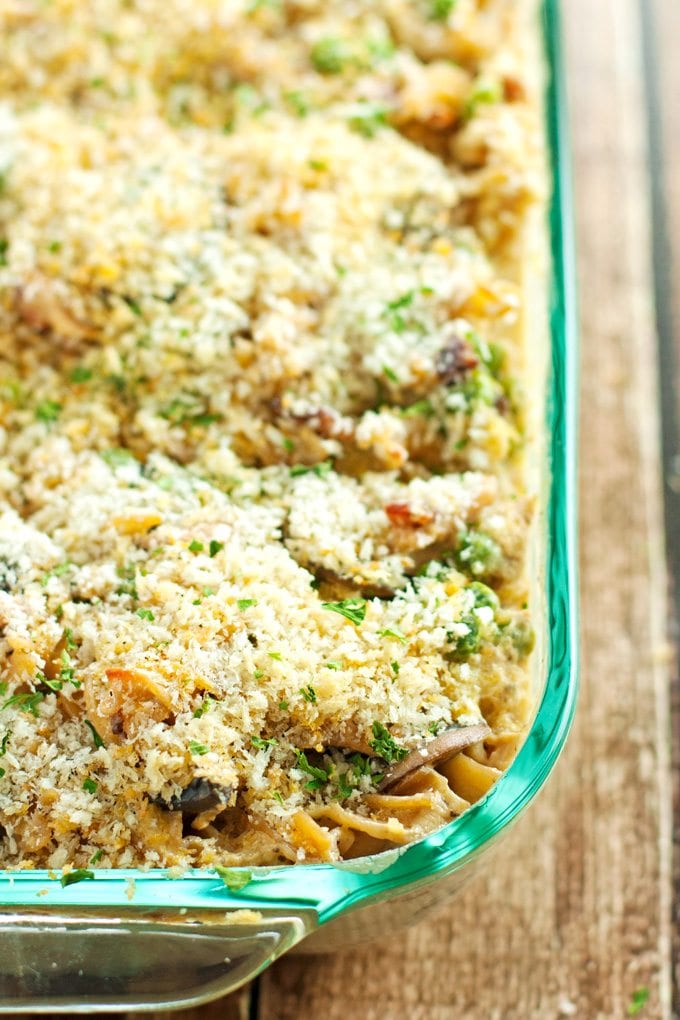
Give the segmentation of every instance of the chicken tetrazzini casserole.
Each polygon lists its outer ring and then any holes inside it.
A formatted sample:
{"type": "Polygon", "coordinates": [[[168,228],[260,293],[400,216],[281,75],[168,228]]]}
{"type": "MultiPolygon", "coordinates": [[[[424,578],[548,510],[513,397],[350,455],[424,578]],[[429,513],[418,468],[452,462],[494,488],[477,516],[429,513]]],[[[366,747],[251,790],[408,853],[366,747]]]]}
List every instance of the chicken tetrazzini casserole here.
{"type": "Polygon", "coordinates": [[[527,224],[544,201],[539,107],[523,43],[532,3],[503,0],[7,0],[0,10],[0,865],[27,868],[234,866],[351,858],[406,844],[450,820],[487,791],[515,755],[533,710],[525,554],[533,504],[527,473],[524,253],[527,224]]]}

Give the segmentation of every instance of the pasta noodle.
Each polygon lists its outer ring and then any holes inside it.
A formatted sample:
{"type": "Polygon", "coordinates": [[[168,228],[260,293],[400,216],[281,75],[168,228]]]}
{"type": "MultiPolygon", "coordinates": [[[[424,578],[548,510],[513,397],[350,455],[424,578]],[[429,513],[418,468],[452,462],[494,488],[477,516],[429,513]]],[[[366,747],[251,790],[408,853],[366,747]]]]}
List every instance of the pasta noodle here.
{"type": "Polygon", "coordinates": [[[0,713],[0,864],[5,867],[211,867],[341,860],[404,845],[455,818],[486,793],[515,756],[533,709],[528,667],[533,641],[524,559],[533,503],[526,476],[528,429],[524,289],[526,232],[543,196],[541,119],[526,53],[535,5],[529,0],[119,0],[24,0],[0,8],[0,713]]]}

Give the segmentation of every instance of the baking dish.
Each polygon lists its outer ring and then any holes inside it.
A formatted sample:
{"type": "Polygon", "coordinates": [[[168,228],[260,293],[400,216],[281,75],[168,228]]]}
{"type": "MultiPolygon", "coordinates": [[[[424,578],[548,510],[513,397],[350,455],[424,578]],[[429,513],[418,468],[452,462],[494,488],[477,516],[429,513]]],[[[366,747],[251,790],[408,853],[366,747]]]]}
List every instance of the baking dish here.
{"type": "Polygon", "coordinates": [[[537,251],[528,271],[538,285],[529,289],[530,311],[537,322],[549,322],[550,343],[536,330],[536,384],[543,442],[537,444],[536,467],[540,495],[533,546],[532,577],[543,579],[532,597],[540,637],[534,663],[538,707],[531,729],[513,765],[488,795],[457,820],[418,843],[393,851],[347,863],[257,869],[244,876],[241,890],[237,871],[223,878],[213,872],[192,871],[176,879],[161,871],[97,870],[94,880],[62,886],[58,876],[42,871],[4,873],[0,878],[0,1013],[178,1008],[205,1002],[237,987],[300,942],[303,950],[318,951],[347,945],[413,922],[454,893],[488,857],[488,853],[544,784],[568,734],[576,697],[576,585],[574,559],[575,344],[569,187],[558,0],[546,0],[542,7],[544,49],[548,71],[546,91],[547,133],[553,174],[549,226],[549,258],[537,251]]]}

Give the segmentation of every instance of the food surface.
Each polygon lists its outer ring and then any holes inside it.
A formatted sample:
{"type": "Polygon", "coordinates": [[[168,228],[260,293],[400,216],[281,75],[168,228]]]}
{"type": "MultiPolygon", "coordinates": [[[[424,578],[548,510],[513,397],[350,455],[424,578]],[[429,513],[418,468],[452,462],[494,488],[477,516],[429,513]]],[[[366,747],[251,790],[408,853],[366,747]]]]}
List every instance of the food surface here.
{"type": "Polygon", "coordinates": [[[229,866],[343,859],[408,843],[447,822],[484,794],[513,758],[533,709],[528,664],[532,643],[524,562],[533,501],[526,481],[527,417],[524,303],[527,223],[544,200],[538,103],[526,55],[533,3],[485,0],[10,0],[0,14],[0,866],[48,868],[229,866]]]}

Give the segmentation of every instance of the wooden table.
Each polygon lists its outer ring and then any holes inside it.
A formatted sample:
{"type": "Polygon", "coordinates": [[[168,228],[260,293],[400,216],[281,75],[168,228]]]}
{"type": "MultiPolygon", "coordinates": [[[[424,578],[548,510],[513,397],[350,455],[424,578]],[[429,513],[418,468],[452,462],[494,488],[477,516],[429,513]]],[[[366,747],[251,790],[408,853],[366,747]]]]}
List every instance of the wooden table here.
{"type": "MultiPolygon", "coordinates": [[[[441,915],[386,944],[328,957],[284,958],[242,993],[182,1015],[187,1020],[458,1020],[558,1020],[617,1020],[624,1017],[636,989],[649,989],[649,999],[638,1015],[646,1020],[672,1018],[672,838],[669,688],[673,662],[667,622],[674,595],[667,584],[664,513],[669,537],[671,574],[680,575],[680,459],[673,461],[677,443],[672,340],[673,324],[680,344],[680,61],[673,45],[680,37],[679,0],[564,0],[574,145],[582,345],[581,462],[582,693],[575,731],[546,791],[512,833],[494,865],[441,915]],[[655,96],[663,105],[648,118],[644,108],[655,96]],[[661,445],[668,465],[668,485],[662,486],[661,445]],[[664,404],[663,445],[660,439],[659,388],[664,404]]],[[[676,1009],[680,1011],[679,974],[676,970],[676,1009]]]]}

